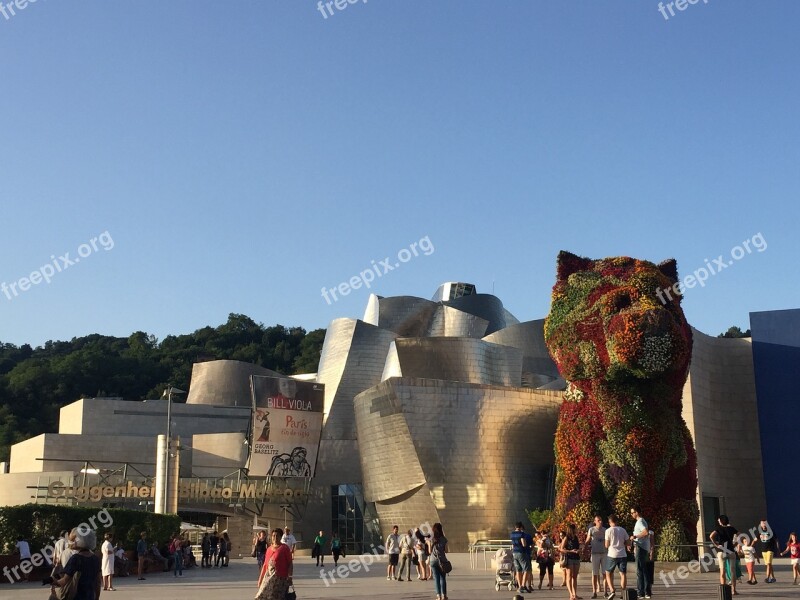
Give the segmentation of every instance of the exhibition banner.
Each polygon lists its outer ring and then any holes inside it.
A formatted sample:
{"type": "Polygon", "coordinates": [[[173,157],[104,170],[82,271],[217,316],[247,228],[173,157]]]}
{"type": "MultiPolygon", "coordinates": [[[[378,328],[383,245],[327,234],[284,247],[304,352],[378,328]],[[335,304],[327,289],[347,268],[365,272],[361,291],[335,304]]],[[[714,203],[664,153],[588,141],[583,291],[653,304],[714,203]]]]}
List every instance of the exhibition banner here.
{"type": "Polygon", "coordinates": [[[253,399],[253,421],[251,452],[248,471],[250,476],[289,477],[313,477],[322,427],[324,399],[324,385],[282,377],[251,376],[251,387],[253,399]]]}

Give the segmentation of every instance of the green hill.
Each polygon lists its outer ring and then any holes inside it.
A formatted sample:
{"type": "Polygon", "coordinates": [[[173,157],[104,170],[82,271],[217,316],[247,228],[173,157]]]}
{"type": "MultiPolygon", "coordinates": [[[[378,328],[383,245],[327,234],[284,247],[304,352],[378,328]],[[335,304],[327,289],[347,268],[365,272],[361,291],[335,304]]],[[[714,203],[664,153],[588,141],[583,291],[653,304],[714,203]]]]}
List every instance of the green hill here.
{"type": "Polygon", "coordinates": [[[205,327],[187,335],[168,336],[160,342],[153,336],[137,330],[126,339],[95,334],[66,341],[48,341],[43,347],[19,346],[0,343],[0,461],[8,459],[10,445],[41,433],[56,432],[60,408],[82,397],[110,396],[135,401],[159,396],[169,384],[188,391],[193,363],[218,359],[230,359],[253,363],[286,374],[316,372],[325,332],[322,328],[307,333],[302,327],[265,326],[244,315],[231,313],[226,323],[215,327],[205,327]]]}

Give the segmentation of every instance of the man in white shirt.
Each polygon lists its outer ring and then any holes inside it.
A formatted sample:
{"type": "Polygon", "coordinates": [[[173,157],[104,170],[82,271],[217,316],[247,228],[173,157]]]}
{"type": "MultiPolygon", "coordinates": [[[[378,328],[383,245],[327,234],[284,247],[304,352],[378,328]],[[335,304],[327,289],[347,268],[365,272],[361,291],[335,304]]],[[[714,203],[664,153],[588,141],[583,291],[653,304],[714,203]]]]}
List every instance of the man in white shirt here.
{"type": "Polygon", "coordinates": [[[606,567],[606,584],[609,591],[605,598],[608,600],[613,600],[615,596],[615,590],[613,582],[613,573],[615,569],[619,569],[621,589],[625,590],[627,582],[626,567],[627,569],[627,547],[628,535],[624,528],[617,526],[617,516],[613,514],[608,516],[609,528],[604,532],[605,539],[604,544],[607,550],[606,567]]]}
{"type": "Polygon", "coordinates": [[[387,568],[387,580],[396,580],[396,570],[399,562],[400,548],[399,526],[395,525],[392,529],[392,533],[386,538],[385,548],[389,558],[389,564],[387,568]]]}
{"type": "Polygon", "coordinates": [[[281,543],[287,545],[290,549],[292,553],[292,557],[294,557],[295,548],[297,543],[295,536],[291,532],[291,528],[287,527],[281,539],[281,543]]]}
{"type": "Polygon", "coordinates": [[[640,510],[638,506],[633,506],[630,512],[631,516],[636,522],[631,540],[634,545],[634,550],[637,572],[637,586],[638,598],[651,598],[647,591],[650,586],[646,563],[648,559],[650,551],[650,536],[647,521],[640,515],[640,510]]]}
{"type": "MultiPolygon", "coordinates": [[[[25,561],[30,562],[31,556],[30,548],[28,542],[23,539],[23,537],[18,537],[17,541],[15,546],[19,555],[20,561],[20,565],[25,561]]],[[[25,576],[26,580],[29,580],[30,569],[25,576]]]]}
{"type": "Polygon", "coordinates": [[[62,552],[66,549],[67,545],[67,537],[69,533],[67,530],[62,530],[59,539],[54,543],[53,557],[52,561],[54,566],[59,564],[62,552]]]}

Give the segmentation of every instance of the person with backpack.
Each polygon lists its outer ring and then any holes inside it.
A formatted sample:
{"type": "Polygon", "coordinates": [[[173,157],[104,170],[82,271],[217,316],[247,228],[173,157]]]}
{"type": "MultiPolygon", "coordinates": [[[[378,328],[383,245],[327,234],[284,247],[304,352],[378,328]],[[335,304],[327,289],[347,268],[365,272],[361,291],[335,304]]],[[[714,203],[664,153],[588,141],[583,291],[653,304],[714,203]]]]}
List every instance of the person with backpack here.
{"type": "Polygon", "coordinates": [[[69,598],[73,600],[96,600],[100,597],[102,582],[101,559],[94,554],[97,541],[95,531],[88,528],[79,527],[74,541],[77,553],[71,556],[60,579],[54,581],[52,591],[56,599],[63,600],[69,598]]]}

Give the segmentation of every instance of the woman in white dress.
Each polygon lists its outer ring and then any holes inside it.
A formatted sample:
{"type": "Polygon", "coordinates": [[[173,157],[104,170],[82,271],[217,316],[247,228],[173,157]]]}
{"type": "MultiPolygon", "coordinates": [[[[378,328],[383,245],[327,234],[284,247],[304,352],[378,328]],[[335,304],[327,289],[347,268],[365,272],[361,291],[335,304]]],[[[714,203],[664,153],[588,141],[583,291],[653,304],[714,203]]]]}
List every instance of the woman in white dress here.
{"type": "Polygon", "coordinates": [[[103,580],[103,591],[117,591],[113,587],[112,582],[114,571],[115,551],[112,542],[113,535],[110,533],[106,533],[104,537],[105,540],[101,547],[102,555],[102,562],[101,564],[103,580]]]}

